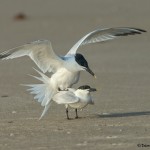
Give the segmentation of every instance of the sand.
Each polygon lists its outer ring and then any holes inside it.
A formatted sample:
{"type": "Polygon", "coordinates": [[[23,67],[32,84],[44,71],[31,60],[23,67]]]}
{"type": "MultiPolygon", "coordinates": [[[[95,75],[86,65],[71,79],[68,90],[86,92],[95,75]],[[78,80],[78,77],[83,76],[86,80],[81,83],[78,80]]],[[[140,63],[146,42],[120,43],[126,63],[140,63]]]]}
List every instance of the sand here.
{"type": "MultiPolygon", "coordinates": [[[[5,61],[0,61],[0,149],[3,150],[64,150],[109,150],[126,150],[147,149],[142,147],[146,147],[150,146],[150,118],[150,58],[149,41],[150,37],[149,32],[140,35],[125,37],[102,44],[91,45],[80,48],[79,52],[85,55],[88,61],[90,66],[97,76],[96,80],[86,72],[82,72],[80,82],[75,87],[82,85],[87,84],[98,89],[97,93],[93,93],[93,98],[95,102],[95,106],[89,106],[84,110],[79,113],[80,118],[67,121],[64,106],[53,103],[50,109],[46,115],[42,120],[38,121],[43,109],[40,104],[34,101],[32,96],[27,92],[25,87],[20,86],[21,83],[36,83],[36,80],[26,75],[29,74],[36,74],[32,67],[36,67],[34,63],[27,57],[5,61]]],[[[70,0],[56,1],[42,0],[22,1],[18,0],[8,1],[1,1],[0,8],[0,50],[1,52],[10,48],[21,45],[25,43],[39,39],[47,39],[51,41],[54,49],[58,54],[63,55],[83,36],[87,33],[99,27],[114,27],[125,26],[138,27],[150,31],[149,23],[150,5],[150,0],[128,0],[124,1],[118,0],[111,0],[107,1],[97,0],[70,0]],[[24,20],[16,20],[14,16],[21,12],[28,17],[24,20]]],[[[72,109],[69,116],[73,119],[75,115],[72,109]]]]}

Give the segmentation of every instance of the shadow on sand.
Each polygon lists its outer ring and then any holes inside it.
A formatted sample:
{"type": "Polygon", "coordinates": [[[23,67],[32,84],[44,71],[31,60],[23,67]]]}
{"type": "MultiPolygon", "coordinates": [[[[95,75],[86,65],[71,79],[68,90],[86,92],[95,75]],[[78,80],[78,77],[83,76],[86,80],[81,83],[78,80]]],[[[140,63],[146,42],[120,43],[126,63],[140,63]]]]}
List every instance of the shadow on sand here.
{"type": "Polygon", "coordinates": [[[126,117],[139,116],[150,115],[150,111],[145,111],[141,112],[128,112],[120,113],[116,113],[102,114],[97,114],[96,113],[97,117],[104,118],[119,117],[126,117]]]}

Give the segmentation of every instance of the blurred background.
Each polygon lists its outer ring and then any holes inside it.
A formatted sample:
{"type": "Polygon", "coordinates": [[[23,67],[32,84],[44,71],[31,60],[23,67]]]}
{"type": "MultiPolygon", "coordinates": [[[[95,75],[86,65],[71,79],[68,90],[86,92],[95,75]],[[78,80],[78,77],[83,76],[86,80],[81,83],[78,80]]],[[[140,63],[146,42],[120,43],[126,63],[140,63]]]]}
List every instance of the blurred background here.
{"type": "Polygon", "coordinates": [[[119,133],[113,127],[113,125],[122,123],[123,133],[121,133],[124,137],[120,137],[113,141],[117,143],[119,140],[122,144],[119,148],[125,148],[132,146],[131,150],[138,148],[135,146],[140,140],[147,141],[146,135],[149,133],[141,132],[145,129],[146,132],[149,128],[148,118],[142,116],[150,114],[149,110],[150,106],[149,100],[150,98],[150,56],[149,43],[150,37],[149,33],[150,27],[150,1],[148,0],[57,0],[0,0],[0,52],[39,39],[47,39],[51,41],[54,50],[57,54],[62,55],[66,54],[71,47],[82,37],[86,34],[98,28],[115,27],[136,27],[149,31],[141,35],[125,37],[102,44],[90,45],[82,47],[78,50],[85,56],[88,61],[90,66],[97,76],[96,80],[92,78],[88,73],[82,72],[80,81],[75,87],[85,84],[89,84],[99,90],[94,94],[95,106],[89,107],[86,111],[80,112],[80,116],[87,116],[87,118],[83,118],[78,121],[78,127],[75,119],[71,124],[65,120],[64,106],[53,105],[48,113],[40,123],[36,121],[43,109],[38,103],[33,101],[33,96],[26,92],[24,87],[19,86],[22,83],[34,83],[37,81],[26,75],[31,74],[36,75],[32,68],[33,67],[37,68],[30,59],[25,57],[6,61],[0,61],[0,114],[1,120],[0,124],[1,128],[0,133],[3,140],[0,143],[1,148],[8,149],[27,148],[36,149],[43,146],[43,149],[52,148],[62,149],[81,148],[85,145],[85,149],[95,149],[99,146],[103,149],[108,148],[115,149],[112,145],[112,141],[105,138],[107,136],[113,136],[119,133]],[[77,136],[65,136],[66,132],[72,132],[77,136]],[[57,129],[58,132],[54,132],[56,127],[63,128],[62,130],[57,129]],[[17,145],[16,142],[24,141],[23,144],[17,145]],[[15,136],[14,141],[12,141],[10,135],[15,136]],[[54,137],[53,140],[46,140],[51,138],[51,133],[54,137]],[[100,136],[101,141],[96,139],[100,136]],[[136,137],[141,137],[141,139],[136,139],[136,137]],[[14,123],[9,124],[10,120],[14,123]],[[39,137],[43,140],[41,140],[35,137],[39,137]],[[137,119],[133,118],[137,115],[137,119]],[[138,124],[138,128],[134,127],[138,124]],[[90,135],[90,139],[86,138],[90,135]],[[61,147],[57,146],[61,143],[61,147]],[[100,117],[95,117],[100,114],[100,117]],[[101,128],[99,131],[98,126],[101,128]],[[114,118],[118,115],[118,118],[114,118]],[[85,123],[87,126],[85,129],[85,123]]]}
{"type": "Polygon", "coordinates": [[[1,50],[9,48],[13,46],[17,45],[38,39],[47,39],[51,40],[53,44],[55,49],[61,52],[61,50],[67,50],[82,36],[90,31],[99,27],[101,28],[106,27],[128,26],[135,27],[143,28],[149,30],[149,0],[142,0],[144,1],[136,0],[129,0],[125,1],[121,0],[111,0],[107,1],[101,0],[81,0],[62,0],[64,1],[56,0],[32,0],[28,1],[18,0],[13,0],[13,2],[9,0],[0,0],[0,17],[1,21],[0,28],[1,33],[0,36],[0,40],[1,50]],[[14,19],[20,13],[25,15],[27,17],[21,20],[14,19]]]}

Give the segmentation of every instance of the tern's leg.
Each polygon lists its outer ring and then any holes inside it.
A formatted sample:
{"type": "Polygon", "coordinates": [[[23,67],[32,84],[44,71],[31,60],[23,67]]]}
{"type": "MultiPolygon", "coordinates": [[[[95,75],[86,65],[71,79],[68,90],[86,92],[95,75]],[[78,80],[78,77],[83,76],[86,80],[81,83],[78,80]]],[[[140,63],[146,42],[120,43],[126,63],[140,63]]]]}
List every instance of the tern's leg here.
{"type": "Polygon", "coordinates": [[[75,109],[76,117],[75,117],[77,120],[78,116],[77,109],[75,109]]]}
{"type": "Polygon", "coordinates": [[[66,108],[66,113],[68,121],[70,119],[69,116],[68,112],[68,108],[66,108]]]}
{"type": "Polygon", "coordinates": [[[69,119],[68,109],[68,105],[66,105],[66,113],[68,121],[70,118],[69,119]]]}

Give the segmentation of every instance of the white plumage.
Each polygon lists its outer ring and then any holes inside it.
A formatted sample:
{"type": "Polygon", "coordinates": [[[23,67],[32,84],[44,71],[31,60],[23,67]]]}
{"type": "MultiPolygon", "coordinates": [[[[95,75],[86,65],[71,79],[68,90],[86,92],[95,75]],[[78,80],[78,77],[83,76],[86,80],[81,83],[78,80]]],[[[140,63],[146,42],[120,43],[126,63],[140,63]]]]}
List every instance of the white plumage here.
{"type": "MultiPolygon", "coordinates": [[[[96,43],[100,42],[99,43],[117,38],[117,37],[130,35],[139,34],[140,34],[147,31],[140,29],[136,28],[121,27],[117,28],[112,28],[98,29],[89,33],[79,40],[69,51],[65,56],[60,56],[56,55],[52,48],[51,43],[50,41],[46,40],[40,40],[36,41],[5,51],[0,54],[0,59],[6,60],[20,57],[25,56],[29,56],[41,70],[43,73],[47,72],[51,72],[53,73],[49,81],[47,86],[39,85],[31,85],[32,89],[32,92],[38,92],[36,99],[38,96],[38,101],[41,102],[41,105],[46,107],[48,106],[50,102],[52,97],[57,93],[58,89],[65,90],[70,87],[74,84],[78,82],[80,75],[80,71],[86,71],[90,73],[91,75],[95,77],[95,75],[89,67],[87,62],[83,55],[76,53],[79,47],[87,44],[96,43]],[[43,96],[42,92],[43,88],[45,92],[49,90],[50,92],[43,96]]],[[[43,78],[48,79],[44,76],[43,74],[43,78]]]]}
{"type": "Polygon", "coordinates": [[[72,108],[76,109],[76,118],[77,116],[77,109],[81,109],[88,105],[89,104],[94,104],[94,103],[90,94],[90,92],[95,91],[97,90],[91,87],[86,85],[87,86],[82,86],[80,87],[76,90],[72,88],[69,88],[65,91],[58,91],[51,97],[52,94],[50,93],[52,92],[51,89],[49,82],[50,82],[50,78],[49,78],[41,72],[35,69],[41,76],[42,77],[31,76],[43,82],[42,84],[24,84],[24,86],[28,86],[30,88],[26,90],[31,92],[30,93],[35,95],[34,98],[36,100],[43,106],[45,106],[44,110],[40,118],[41,119],[45,114],[50,106],[50,98],[58,104],[62,104],[66,105],[66,109],[67,117],[69,120],[68,111],[68,106],[72,107],[72,108]],[[47,103],[46,105],[44,104],[47,103]]]}

